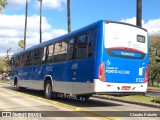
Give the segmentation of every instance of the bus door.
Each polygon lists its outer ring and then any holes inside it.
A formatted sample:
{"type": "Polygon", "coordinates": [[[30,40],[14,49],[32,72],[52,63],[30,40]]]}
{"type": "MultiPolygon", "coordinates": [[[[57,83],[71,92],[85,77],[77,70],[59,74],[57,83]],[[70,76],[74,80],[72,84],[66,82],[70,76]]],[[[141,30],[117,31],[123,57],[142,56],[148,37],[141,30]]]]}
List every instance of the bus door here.
{"type": "Polygon", "coordinates": [[[29,83],[29,87],[33,89],[41,89],[43,88],[42,83],[42,79],[43,81],[42,76],[42,74],[43,70],[42,72],[41,57],[42,50],[40,47],[39,49],[35,49],[31,54],[32,58],[31,63],[32,66],[30,68],[30,76],[29,83]]]}
{"type": "MultiPolygon", "coordinates": [[[[68,59],[66,73],[66,81],[71,82],[72,84],[72,94],[80,94],[89,93],[93,92],[93,85],[92,87],[93,80],[94,64],[93,66],[94,60],[94,59],[92,55],[93,53],[93,40],[91,40],[89,42],[89,38],[91,39],[91,36],[88,32],[87,34],[83,34],[77,37],[75,37],[69,40],[68,49],[68,59]]],[[[93,33],[92,31],[92,35],[93,37],[93,33]]]]}
{"type": "Polygon", "coordinates": [[[65,81],[66,67],[67,50],[67,42],[65,39],[64,41],[56,42],[54,45],[53,60],[53,61],[49,63],[47,67],[46,70],[47,73],[45,74],[49,74],[51,75],[54,82],[53,89],[53,91],[63,93],[67,92],[66,91],[66,89],[68,89],[67,85],[65,85],[65,81]]]}

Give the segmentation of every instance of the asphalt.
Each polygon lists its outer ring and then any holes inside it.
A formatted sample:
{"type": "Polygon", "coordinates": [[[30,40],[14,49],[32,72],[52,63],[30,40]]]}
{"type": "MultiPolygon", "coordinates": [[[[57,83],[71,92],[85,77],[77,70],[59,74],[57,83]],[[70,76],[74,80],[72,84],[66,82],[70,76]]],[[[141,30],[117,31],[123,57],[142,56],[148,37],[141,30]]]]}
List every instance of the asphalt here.
{"type": "MultiPolygon", "coordinates": [[[[121,99],[117,97],[118,98],[114,98],[111,96],[106,96],[98,95],[94,95],[93,97],[101,99],[111,100],[114,101],[123,102],[131,104],[135,104],[138,105],[136,104],[149,107],[159,108],[160,110],[160,104],[156,103],[147,103],[143,102],[133,101],[121,99]]],[[[154,87],[148,87],[146,94],[148,96],[153,97],[157,98],[155,97],[160,97],[160,88],[154,87]]]]}
{"type": "MultiPolygon", "coordinates": [[[[136,104],[141,105],[155,108],[159,108],[160,110],[160,104],[156,103],[151,103],[153,104],[142,102],[133,101],[125,100],[123,98],[123,100],[117,97],[118,98],[114,98],[109,96],[95,95],[93,97],[101,99],[111,100],[114,101],[123,102],[131,104],[135,104],[138,105],[136,104]]],[[[160,88],[156,87],[148,87],[147,90],[146,94],[147,96],[156,97],[154,98],[159,97],[160,97],[160,88]]]]}

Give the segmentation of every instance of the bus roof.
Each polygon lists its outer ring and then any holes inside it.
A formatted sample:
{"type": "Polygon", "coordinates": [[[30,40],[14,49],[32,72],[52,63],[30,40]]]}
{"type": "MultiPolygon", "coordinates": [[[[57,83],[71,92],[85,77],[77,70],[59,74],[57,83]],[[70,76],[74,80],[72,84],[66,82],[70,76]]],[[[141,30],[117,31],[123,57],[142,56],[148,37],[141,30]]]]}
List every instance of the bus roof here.
{"type": "Polygon", "coordinates": [[[63,35],[49,40],[44,42],[31,47],[21,51],[14,54],[13,53],[13,57],[14,57],[21,54],[28,52],[35,49],[43,47],[58,41],[62,41],[66,39],[71,38],[73,36],[83,32],[87,32],[86,31],[97,27],[104,22],[112,23],[123,24],[139,28],[145,30],[147,29],[141,28],[141,27],[126,23],[113,21],[107,20],[100,20],[87,26],[74,31],[63,35]]]}

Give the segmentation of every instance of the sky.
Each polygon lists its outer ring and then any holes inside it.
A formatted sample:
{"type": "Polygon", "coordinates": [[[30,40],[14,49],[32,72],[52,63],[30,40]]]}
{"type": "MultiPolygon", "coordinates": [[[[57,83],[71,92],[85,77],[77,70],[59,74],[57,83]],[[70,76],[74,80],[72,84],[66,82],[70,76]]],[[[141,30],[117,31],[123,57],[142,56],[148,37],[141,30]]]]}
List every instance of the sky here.
{"type": "MultiPolygon", "coordinates": [[[[136,24],[136,0],[71,0],[71,31],[78,29],[87,25],[95,22],[99,20],[106,20],[119,21],[134,24],[136,24]]],[[[18,51],[18,42],[24,39],[24,35],[25,13],[25,8],[26,0],[8,0],[7,6],[3,9],[3,13],[0,16],[0,55],[5,55],[7,50],[11,48],[10,53],[14,53],[18,51]]],[[[53,38],[67,33],[67,0],[43,0],[42,15],[43,15],[42,20],[42,42],[46,41],[53,38]]],[[[160,31],[160,13],[159,15],[160,9],[160,0],[142,0],[142,27],[148,29],[149,35],[160,31]]],[[[28,17],[28,26],[27,30],[26,49],[34,45],[39,44],[39,10],[40,6],[38,0],[29,0],[28,17]]]]}

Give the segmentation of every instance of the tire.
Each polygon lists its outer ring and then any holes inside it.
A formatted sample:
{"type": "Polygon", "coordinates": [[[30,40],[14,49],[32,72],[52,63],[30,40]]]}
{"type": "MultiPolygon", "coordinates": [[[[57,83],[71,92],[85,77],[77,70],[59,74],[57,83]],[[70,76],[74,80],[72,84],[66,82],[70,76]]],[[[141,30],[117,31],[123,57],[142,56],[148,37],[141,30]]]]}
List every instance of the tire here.
{"type": "Polygon", "coordinates": [[[50,99],[52,99],[53,94],[52,91],[52,86],[51,81],[47,81],[45,84],[44,92],[45,98],[50,99]]]}
{"type": "Polygon", "coordinates": [[[146,96],[146,93],[144,92],[143,91],[140,95],[146,96]]]}
{"type": "Polygon", "coordinates": [[[82,101],[88,100],[92,95],[78,95],[77,98],[82,101]]]}
{"type": "Polygon", "coordinates": [[[22,87],[19,87],[19,84],[17,79],[16,86],[15,84],[16,88],[17,91],[22,91],[22,87]]]}

